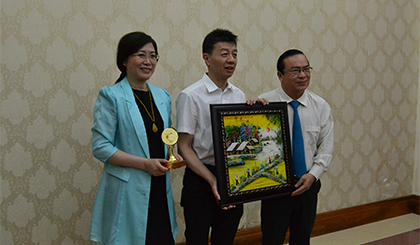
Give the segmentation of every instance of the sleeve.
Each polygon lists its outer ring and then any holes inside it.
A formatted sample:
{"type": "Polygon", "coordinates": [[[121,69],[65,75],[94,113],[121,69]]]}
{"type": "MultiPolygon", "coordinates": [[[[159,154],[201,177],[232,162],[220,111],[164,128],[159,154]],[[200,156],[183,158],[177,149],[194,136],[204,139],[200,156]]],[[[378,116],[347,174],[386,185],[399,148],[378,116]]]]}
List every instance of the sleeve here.
{"type": "Polygon", "coordinates": [[[181,92],[178,96],[176,102],[176,113],[177,127],[177,131],[181,133],[187,133],[193,135],[194,135],[197,122],[197,106],[188,94],[181,92]]]}
{"type": "Polygon", "coordinates": [[[115,139],[116,131],[118,127],[117,108],[115,97],[110,90],[109,87],[103,87],[100,91],[94,106],[93,115],[92,137],[91,136],[92,149],[93,155],[99,160],[103,162],[107,161],[118,149],[115,146],[115,139]]]}
{"type": "Polygon", "coordinates": [[[334,124],[330,106],[327,103],[322,114],[323,116],[321,125],[321,129],[319,139],[317,143],[317,152],[313,159],[313,166],[309,172],[314,175],[318,180],[323,173],[327,171],[330,165],[331,160],[334,149],[334,130],[333,128],[334,124]]]}

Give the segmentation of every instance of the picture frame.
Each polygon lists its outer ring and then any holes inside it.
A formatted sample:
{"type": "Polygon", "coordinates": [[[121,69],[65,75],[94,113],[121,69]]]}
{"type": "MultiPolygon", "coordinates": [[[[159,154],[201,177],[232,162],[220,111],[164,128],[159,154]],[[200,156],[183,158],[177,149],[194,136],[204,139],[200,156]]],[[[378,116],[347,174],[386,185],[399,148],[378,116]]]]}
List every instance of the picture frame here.
{"type": "Polygon", "coordinates": [[[290,195],[293,190],[296,179],[294,175],[287,107],[287,102],[273,102],[265,106],[258,104],[250,106],[246,104],[210,104],[217,183],[220,198],[219,205],[223,207],[278,196],[290,195]]]}

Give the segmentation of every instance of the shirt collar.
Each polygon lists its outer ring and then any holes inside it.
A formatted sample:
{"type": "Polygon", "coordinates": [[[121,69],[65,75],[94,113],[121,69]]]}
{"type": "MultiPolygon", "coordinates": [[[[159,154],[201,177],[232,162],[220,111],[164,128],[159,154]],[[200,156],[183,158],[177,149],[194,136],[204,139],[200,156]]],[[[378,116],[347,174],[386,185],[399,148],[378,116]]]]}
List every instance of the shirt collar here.
{"type": "MultiPolygon", "coordinates": [[[[285,93],[281,87],[280,86],[279,93],[279,94],[281,101],[285,101],[285,102],[289,103],[294,100],[293,99],[285,93]]],[[[306,90],[305,90],[302,96],[296,100],[302,105],[306,107],[308,102],[308,94],[306,90]]]]}
{"type": "MultiPolygon", "coordinates": [[[[209,93],[213,92],[219,89],[215,83],[211,80],[207,74],[204,74],[203,78],[204,84],[206,87],[209,93]]],[[[225,91],[228,90],[232,90],[232,84],[231,84],[228,79],[228,83],[225,89],[225,91]]]]}

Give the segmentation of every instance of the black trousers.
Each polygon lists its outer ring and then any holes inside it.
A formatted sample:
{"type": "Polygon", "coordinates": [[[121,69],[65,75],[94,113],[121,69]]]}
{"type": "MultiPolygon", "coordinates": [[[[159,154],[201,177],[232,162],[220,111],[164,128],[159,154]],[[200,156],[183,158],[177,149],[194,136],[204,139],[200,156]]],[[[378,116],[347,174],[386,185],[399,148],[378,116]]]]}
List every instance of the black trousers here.
{"type": "MultiPolygon", "coordinates": [[[[181,201],[181,205],[184,210],[184,215],[186,227],[185,236],[187,245],[208,245],[209,231],[211,226],[211,245],[232,245],[243,211],[243,205],[236,205],[236,208],[228,210],[223,210],[219,207],[208,182],[193,172],[190,168],[186,167],[183,182],[183,187],[181,201]]],[[[214,166],[207,166],[210,171],[214,173],[214,166]]]]}
{"type": "Polygon", "coordinates": [[[317,198],[321,185],[320,180],[314,182],[309,190],[299,196],[291,197],[278,197],[262,200],[261,207],[261,226],[263,238],[262,245],[279,245],[283,244],[288,228],[290,229],[289,245],[301,245],[310,244],[310,236],[315,222],[317,206],[317,198]]]}

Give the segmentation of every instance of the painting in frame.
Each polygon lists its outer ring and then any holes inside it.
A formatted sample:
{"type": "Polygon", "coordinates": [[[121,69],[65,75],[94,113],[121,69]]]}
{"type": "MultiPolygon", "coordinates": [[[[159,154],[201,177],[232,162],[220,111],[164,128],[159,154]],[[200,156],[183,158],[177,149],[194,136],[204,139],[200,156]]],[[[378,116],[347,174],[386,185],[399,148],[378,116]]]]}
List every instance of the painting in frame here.
{"type": "Polygon", "coordinates": [[[293,186],[296,180],[293,174],[293,169],[287,108],[287,102],[272,102],[268,105],[257,104],[250,106],[245,104],[210,104],[217,183],[220,197],[219,206],[224,207],[236,204],[254,201],[270,197],[290,195],[293,190],[293,186]]]}

